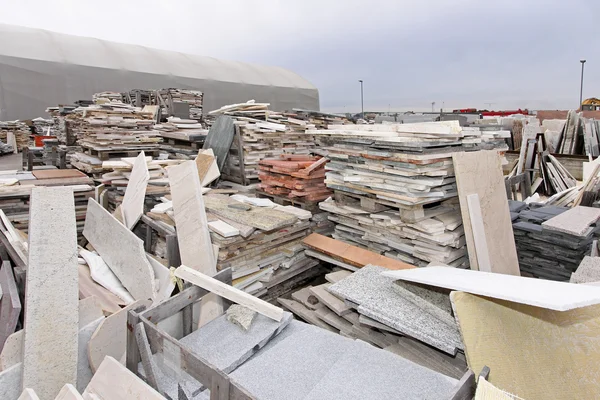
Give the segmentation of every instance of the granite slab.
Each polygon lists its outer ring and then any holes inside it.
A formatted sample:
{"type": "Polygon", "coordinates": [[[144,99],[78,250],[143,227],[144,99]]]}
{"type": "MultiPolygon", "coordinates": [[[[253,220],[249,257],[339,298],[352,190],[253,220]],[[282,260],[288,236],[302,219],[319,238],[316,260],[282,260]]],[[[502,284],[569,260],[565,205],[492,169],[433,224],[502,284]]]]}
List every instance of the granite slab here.
{"type": "Polygon", "coordinates": [[[577,206],[542,223],[542,227],[545,229],[569,234],[579,236],[587,236],[590,230],[590,226],[596,223],[600,217],[600,209],[596,208],[581,206],[577,206]]]}
{"type": "Polygon", "coordinates": [[[289,324],[293,317],[291,313],[286,312],[280,323],[260,314],[256,316],[248,330],[246,331],[228,320],[226,315],[221,316],[181,339],[180,343],[188,347],[191,351],[226,373],[230,373],[245,361],[289,324]]]}
{"type": "Polygon", "coordinates": [[[74,383],[77,378],[78,292],[77,249],[77,237],[73,191],[68,187],[37,187],[32,189],[30,209],[29,242],[29,255],[26,280],[24,333],[23,338],[23,355],[22,388],[33,388],[42,399],[50,399],[55,397],[65,383],[74,383]]]}
{"type": "Polygon", "coordinates": [[[463,345],[456,324],[450,325],[398,294],[394,288],[394,280],[380,274],[388,269],[369,265],[356,272],[344,279],[329,287],[329,291],[340,297],[348,300],[359,305],[356,311],[366,316],[450,354],[454,355],[457,349],[462,349],[463,345]]]}
{"type": "Polygon", "coordinates": [[[570,282],[573,283],[583,283],[596,282],[600,281],[600,257],[595,257],[585,256],[576,271],[571,275],[570,282]]]}

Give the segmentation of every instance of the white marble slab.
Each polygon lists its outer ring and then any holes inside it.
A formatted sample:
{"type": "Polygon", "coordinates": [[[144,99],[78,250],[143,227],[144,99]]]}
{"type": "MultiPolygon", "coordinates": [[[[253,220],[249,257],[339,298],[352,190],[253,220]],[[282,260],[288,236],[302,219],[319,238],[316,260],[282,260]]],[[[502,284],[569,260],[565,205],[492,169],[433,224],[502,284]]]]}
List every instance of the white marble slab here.
{"type": "Polygon", "coordinates": [[[579,285],[563,282],[470,270],[461,269],[444,266],[432,266],[429,267],[383,272],[382,275],[406,281],[414,282],[489,297],[560,311],[564,311],[596,304],[600,304],[600,287],[595,286],[579,285]]]}
{"type": "Polygon", "coordinates": [[[144,250],[143,241],[122,224],[94,200],[89,198],[87,212],[83,234],[132,296],[135,300],[154,299],[157,293],[157,287],[153,268],[148,261],[144,250]]]}
{"type": "Polygon", "coordinates": [[[121,208],[123,215],[124,224],[130,229],[132,229],[142,216],[144,211],[144,203],[147,184],[150,178],[150,175],[148,170],[144,152],[142,151],[135,159],[132,171],[125,193],[121,208]]]}
{"type": "Polygon", "coordinates": [[[29,254],[26,283],[23,352],[22,388],[33,388],[42,399],[53,399],[65,383],[75,383],[77,375],[78,296],[77,237],[74,202],[72,189],[67,187],[37,187],[32,189],[30,209],[29,242],[29,254]]]}

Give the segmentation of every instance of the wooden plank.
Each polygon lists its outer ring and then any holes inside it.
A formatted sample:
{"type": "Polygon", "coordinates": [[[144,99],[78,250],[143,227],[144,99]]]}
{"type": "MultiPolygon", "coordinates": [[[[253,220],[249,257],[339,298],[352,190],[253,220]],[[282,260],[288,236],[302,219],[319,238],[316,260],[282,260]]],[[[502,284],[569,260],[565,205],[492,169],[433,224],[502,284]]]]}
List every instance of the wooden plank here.
{"type": "Polygon", "coordinates": [[[48,179],[69,178],[78,178],[82,177],[87,178],[87,175],[76,169],[53,169],[51,170],[36,170],[32,171],[33,176],[39,180],[42,179],[48,179]]]}
{"type": "Polygon", "coordinates": [[[459,198],[471,268],[475,270],[479,270],[472,226],[466,196],[477,193],[481,201],[481,215],[487,239],[487,243],[492,272],[516,275],[520,274],[513,232],[499,154],[495,150],[460,153],[453,153],[453,160],[458,190],[459,198]]]}
{"type": "Polygon", "coordinates": [[[13,273],[11,265],[9,261],[4,261],[0,270],[0,287],[2,291],[2,297],[0,300],[0,353],[6,340],[11,334],[15,332],[22,306],[13,273]]]}
{"type": "Polygon", "coordinates": [[[92,394],[98,396],[98,399],[105,400],[126,400],[133,399],[156,400],[166,400],[165,398],[135,375],[135,374],[120,364],[118,361],[111,357],[106,357],[98,370],[87,387],[83,394],[84,399],[89,399],[92,394]]]}
{"type": "Polygon", "coordinates": [[[345,263],[359,268],[369,264],[376,265],[393,270],[415,268],[415,267],[409,264],[396,260],[381,255],[319,234],[313,233],[301,241],[306,246],[313,250],[327,255],[335,259],[345,263]]]}
{"type": "Polygon", "coordinates": [[[266,231],[270,231],[290,225],[297,221],[297,217],[288,213],[267,208],[254,206],[240,202],[223,195],[209,194],[204,197],[204,202],[207,210],[218,216],[227,218],[239,223],[247,225],[266,231]]]}
{"type": "Polygon", "coordinates": [[[471,226],[473,232],[475,248],[475,252],[480,271],[491,272],[491,261],[490,261],[485,230],[481,213],[481,208],[478,194],[467,195],[467,201],[471,226]]]}
{"type": "MultiPolygon", "coordinates": [[[[168,169],[169,178],[177,231],[177,235],[181,259],[182,263],[188,265],[195,270],[211,276],[216,275],[216,260],[214,256],[202,193],[202,189],[195,161],[187,161],[177,166],[173,166],[168,169]]],[[[221,300],[216,296],[204,296],[201,304],[200,321],[200,327],[222,314],[223,310],[221,300]]]]}
{"type": "Polygon", "coordinates": [[[208,276],[186,266],[183,265],[175,270],[175,275],[180,278],[188,281],[209,291],[236,303],[247,307],[278,322],[283,318],[284,311],[280,308],[257,298],[251,295],[208,276]]]}
{"type": "Polygon", "coordinates": [[[77,382],[78,336],[78,315],[77,236],[73,192],[69,187],[60,188],[37,188],[32,191],[30,210],[29,242],[30,246],[26,281],[23,355],[22,388],[32,388],[43,398],[53,398],[58,394],[65,382],[77,382]]]}

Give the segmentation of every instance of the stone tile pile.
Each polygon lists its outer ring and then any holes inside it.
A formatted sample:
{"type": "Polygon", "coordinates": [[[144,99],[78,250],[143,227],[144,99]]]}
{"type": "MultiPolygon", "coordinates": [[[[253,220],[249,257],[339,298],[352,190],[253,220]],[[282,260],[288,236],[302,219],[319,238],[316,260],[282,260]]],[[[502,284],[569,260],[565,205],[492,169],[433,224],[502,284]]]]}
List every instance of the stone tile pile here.
{"type": "Polygon", "coordinates": [[[23,122],[17,120],[15,121],[0,121],[0,140],[5,143],[14,147],[16,143],[16,149],[20,152],[26,147],[30,146],[32,142],[30,139],[31,131],[27,125],[23,122]],[[14,137],[14,142],[11,143],[10,137],[14,137]]]}

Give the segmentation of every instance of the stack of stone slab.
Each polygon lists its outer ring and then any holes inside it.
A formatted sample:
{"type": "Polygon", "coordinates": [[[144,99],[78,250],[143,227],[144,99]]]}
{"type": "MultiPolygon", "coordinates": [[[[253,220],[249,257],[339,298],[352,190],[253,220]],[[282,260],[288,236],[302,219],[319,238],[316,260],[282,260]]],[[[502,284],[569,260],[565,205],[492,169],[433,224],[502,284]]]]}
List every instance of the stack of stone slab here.
{"type": "Polygon", "coordinates": [[[32,124],[36,135],[41,136],[55,136],[54,129],[54,123],[53,119],[47,119],[39,117],[32,120],[32,124]]]}
{"type": "Polygon", "coordinates": [[[566,207],[530,205],[521,202],[509,201],[513,223],[513,228],[520,268],[522,272],[541,278],[562,281],[568,281],[586,254],[589,254],[591,242],[598,237],[597,221],[600,216],[600,209],[579,206],[571,209],[566,207]]]}
{"type": "Polygon", "coordinates": [[[163,116],[172,115],[168,106],[174,102],[181,102],[189,104],[189,118],[196,120],[203,120],[203,92],[194,90],[171,88],[158,90],[156,94],[161,106],[161,112],[163,116]]]}
{"type": "MultiPolygon", "coordinates": [[[[69,129],[70,122],[67,118],[67,115],[71,114],[78,107],[74,106],[59,106],[55,107],[49,107],[45,110],[51,117],[53,124],[52,131],[54,136],[56,136],[61,145],[73,146],[76,145],[76,137],[72,130],[69,129]]],[[[71,149],[71,151],[81,151],[76,149],[71,149]]]]}
{"type": "Polygon", "coordinates": [[[154,123],[154,110],[137,108],[124,103],[116,102],[110,102],[101,104],[96,104],[85,107],[79,107],[67,117],[70,123],[69,127],[77,137],[79,145],[83,148],[84,153],[106,160],[111,157],[130,156],[136,156],[141,150],[149,154],[158,155],[159,145],[162,140],[159,133],[153,129],[154,123]]]}
{"type": "Polygon", "coordinates": [[[170,158],[187,159],[193,159],[202,147],[209,131],[195,120],[191,119],[184,119],[173,117],[169,117],[168,122],[155,125],[155,128],[159,133],[163,140],[160,149],[168,153],[170,158]]]}
{"type": "Polygon", "coordinates": [[[463,375],[467,368],[463,352],[456,350],[464,348],[452,312],[448,293],[403,282],[397,282],[380,275],[387,268],[372,266],[366,266],[356,272],[340,270],[325,275],[327,283],[314,286],[308,286],[292,293],[291,299],[279,298],[279,303],[302,319],[321,328],[338,333],[343,336],[361,340],[409,359],[423,366],[452,377],[459,378],[463,375]]]}
{"type": "Polygon", "coordinates": [[[123,97],[121,93],[120,92],[104,91],[105,92],[94,93],[92,99],[94,103],[113,102],[121,102],[123,101],[123,97]]]}
{"type": "Polygon", "coordinates": [[[326,129],[328,125],[336,124],[352,124],[352,122],[345,116],[334,114],[325,113],[317,111],[306,110],[300,109],[293,109],[293,117],[302,120],[306,121],[312,128],[322,129],[326,129]]]}
{"type": "Polygon", "coordinates": [[[424,266],[431,262],[440,262],[457,267],[467,267],[466,247],[452,160],[452,152],[486,149],[507,150],[503,131],[495,131],[494,135],[484,135],[476,128],[462,129],[456,120],[441,122],[409,124],[353,125],[330,125],[328,130],[308,130],[307,134],[313,135],[321,153],[326,153],[330,161],[326,166],[326,186],[335,191],[334,199],[321,203],[319,207],[332,214],[330,219],[336,223],[335,238],[414,265],[424,266]]]}
{"type": "Polygon", "coordinates": [[[324,182],[325,176],[325,168],[326,158],[298,155],[286,155],[276,159],[264,159],[259,162],[259,168],[260,190],[266,194],[278,197],[295,198],[309,202],[316,202],[324,200],[334,193],[327,188],[324,182]]]}
{"type": "Polygon", "coordinates": [[[311,233],[311,213],[292,206],[279,206],[266,199],[260,199],[235,196],[231,197],[208,193],[204,198],[212,244],[219,247],[216,269],[220,270],[231,267],[233,272],[234,286],[258,297],[272,299],[297,286],[299,282],[315,276],[322,272],[318,261],[306,256],[301,240],[311,233]],[[267,205],[267,207],[255,206],[251,204],[267,205]]]}
{"type": "Polygon", "coordinates": [[[236,128],[236,136],[233,141],[224,171],[224,175],[230,180],[238,183],[247,184],[258,183],[259,173],[259,162],[264,159],[278,157],[283,154],[308,154],[313,145],[312,138],[302,129],[295,129],[304,125],[301,121],[293,119],[288,124],[288,117],[281,113],[270,111],[267,103],[250,102],[225,106],[217,110],[212,111],[208,114],[213,116],[226,115],[234,117],[236,128]]]}
{"type": "Polygon", "coordinates": [[[30,138],[31,132],[28,126],[23,122],[17,120],[15,121],[0,121],[0,140],[5,143],[14,147],[15,143],[18,151],[22,151],[26,147],[30,146],[30,138]],[[14,142],[12,143],[8,140],[10,136],[14,136],[14,142]]]}

